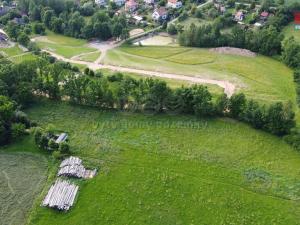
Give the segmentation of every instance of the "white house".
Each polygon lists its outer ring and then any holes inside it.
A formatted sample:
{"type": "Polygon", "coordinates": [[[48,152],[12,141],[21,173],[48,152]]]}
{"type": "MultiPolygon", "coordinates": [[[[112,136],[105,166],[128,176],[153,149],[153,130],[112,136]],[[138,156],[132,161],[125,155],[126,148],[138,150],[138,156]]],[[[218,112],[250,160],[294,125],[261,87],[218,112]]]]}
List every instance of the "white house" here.
{"type": "Polygon", "coordinates": [[[147,4],[154,4],[155,2],[155,0],[145,0],[143,1],[147,4]]]}
{"type": "Polygon", "coordinates": [[[178,0],[168,0],[167,7],[172,8],[174,8],[178,9],[182,7],[182,2],[178,0]]]}
{"type": "Polygon", "coordinates": [[[120,7],[121,6],[125,4],[126,0],[113,0],[111,1],[115,2],[116,5],[120,7]]]}
{"type": "Polygon", "coordinates": [[[168,15],[167,11],[164,7],[160,7],[160,8],[155,9],[152,15],[153,20],[158,21],[166,20],[168,15]]]}
{"type": "Polygon", "coordinates": [[[105,6],[107,4],[106,0],[95,0],[95,4],[99,6],[105,6]]]}

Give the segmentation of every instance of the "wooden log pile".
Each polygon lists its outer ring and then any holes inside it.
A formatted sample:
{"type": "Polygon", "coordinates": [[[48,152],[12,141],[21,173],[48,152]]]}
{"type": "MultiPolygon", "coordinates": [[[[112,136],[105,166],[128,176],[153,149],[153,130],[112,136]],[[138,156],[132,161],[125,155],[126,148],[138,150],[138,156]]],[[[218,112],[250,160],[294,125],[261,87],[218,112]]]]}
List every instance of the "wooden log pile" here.
{"type": "Polygon", "coordinates": [[[61,168],[68,165],[80,165],[82,164],[82,160],[80,158],[71,156],[68,158],[67,158],[61,162],[60,167],[61,168]]]}
{"type": "Polygon", "coordinates": [[[84,178],[86,171],[86,170],[83,165],[68,165],[63,167],[59,170],[57,175],[60,176],[68,176],[80,178],[84,178]]]}
{"type": "Polygon", "coordinates": [[[82,164],[82,160],[77,157],[74,157],[72,156],[62,161],[60,168],[58,172],[57,176],[66,176],[71,177],[82,178],[86,179],[89,178],[93,178],[96,174],[97,170],[96,169],[92,170],[87,170],[82,164]]]}
{"type": "MultiPolygon", "coordinates": [[[[47,194],[42,203],[42,206],[46,206],[57,209],[62,210],[69,210],[74,203],[75,198],[78,191],[78,186],[69,182],[65,180],[57,179],[53,185],[50,188],[47,194]]],[[[82,165],[82,161],[80,158],[72,156],[62,161],[57,175],[60,176],[74,177],[87,179],[92,178],[96,175],[97,171],[96,169],[92,170],[84,169],[86,168],[82,165]]]]}
{"type": "Polygon", "coordinates": [[[42,203],[42,206],[47,206],[53,208],[55,208],[61,210],[69,210],[70,208],[73,204],[79,187],[77,185],[73,184],[68,181],[57,179],[56,181],[51,187],[42,203]]]}

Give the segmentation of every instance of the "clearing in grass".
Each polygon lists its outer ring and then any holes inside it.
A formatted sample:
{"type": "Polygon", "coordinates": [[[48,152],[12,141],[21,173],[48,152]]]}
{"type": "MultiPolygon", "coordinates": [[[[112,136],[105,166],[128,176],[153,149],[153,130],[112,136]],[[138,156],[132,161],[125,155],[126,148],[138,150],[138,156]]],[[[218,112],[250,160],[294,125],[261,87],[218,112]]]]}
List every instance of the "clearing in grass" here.
{"type": "Polygon", "coordinates": [[[226,119],[199,120],[189,116],[149,115],[115,112],[102,112],[96,109],[46,101],[27,111],[31,118],[44,127],[52,123],[57,130],[65,130],[70,136],[70,143],[73,154],[81,157],[86,163],[99,168],[99,174],[93,179],[80,182],[80,191],[76,204],[69,213],[62,213],[36,205],[30,218],[29,224],[34,225],[54,224],[59,225],[75,224],[79,225],[100,224],[221,224],[287,224],[291,225],[299,223],[300,210],[297,200],[300,196],[298,166],[300,162],[299,154],[279,138],[251,128],[238,122],[226,119]]]}

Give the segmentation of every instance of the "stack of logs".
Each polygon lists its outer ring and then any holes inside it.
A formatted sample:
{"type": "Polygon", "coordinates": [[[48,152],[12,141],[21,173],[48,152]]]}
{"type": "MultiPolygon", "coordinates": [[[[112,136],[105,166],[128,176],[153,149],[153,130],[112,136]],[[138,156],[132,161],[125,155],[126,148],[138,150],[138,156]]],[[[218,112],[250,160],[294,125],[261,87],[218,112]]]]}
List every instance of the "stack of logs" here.
{"type": "Polygon", "coordinates": [[[96,169],[92,170],[87,170],[82,164],[82,160],[77,157],[75,157],[71,156],[63,161],[62,162],[60,166],[60,170],[59,170],[57,175],[60,176],[66,176],[80,178],[85,178],[85,179],[94,177],[95,176],[97,171],[96,169]]]}
{"type": "MultiPolygon", "coordinates": [[[[55,183],[51,187],[48,192],[43,202],[42,201],[42,206],[46,206],[57,209],[62,210],[69,210],[73,204],[79,187],[76,185],[69,182],[65,180],[57,179],[55,183]]],[[[62,161],[59,171],[57,175],[62,176],[81,178],[91,178],[95,176],[97,171],[96,169],[92,170],[87,170],[82,164],[82,160],[77,157],[72,156],[62,161]]]]}
{"type": "Polygon", "coordinates": [[[76,195],[78,191],[78,186],[70,183],[70,182],[63,180],[58,179],[51,187],[49,191],[42,204],[43,206],[47,206],[52,208],[56,208],[60,210],[69,210],[72,205],[73,205],[76,195]]]}

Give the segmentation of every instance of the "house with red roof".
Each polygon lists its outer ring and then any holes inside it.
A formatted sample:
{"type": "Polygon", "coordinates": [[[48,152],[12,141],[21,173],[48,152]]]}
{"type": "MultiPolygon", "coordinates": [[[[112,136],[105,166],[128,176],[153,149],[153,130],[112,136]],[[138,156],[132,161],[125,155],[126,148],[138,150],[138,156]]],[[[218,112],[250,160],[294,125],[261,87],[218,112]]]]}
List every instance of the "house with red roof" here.
{"type": "Polygon", "coordinates": [[[172,8],[178,9],[182,7],[182,2],[178,0],[168,0],[167,7],[172,8]]]}
{"type": "Polygon", "coordinates": [[[269,15],[269,13],[265,11],[263,11],[260,15],[260,19],[264,21],[266,21],[268,19],[269,15]]]}
{"type": "Polygon", "coordinates": [[[138,7],[138,3],[134,0],[128,0],[127,2],[126,0],[125,6],[125,10],[129,12],[134,12],[138,7]]]}
{"type": "Polygon", "coordinates": [[[161,8],[156,8],[153,13],[152,16],[153,20],[158,21],[163,21],[167,19],[168,15],[168,13],[165,7],[159,7],[161,8]]]}
{"type": "Polygon", "coordinates": [[[234,20],[238,21],[239,22],[243,21],[245,17],[245,15],[243,11],[239,11],[235,13],[237,14],[234,15],[234,20]]]}

